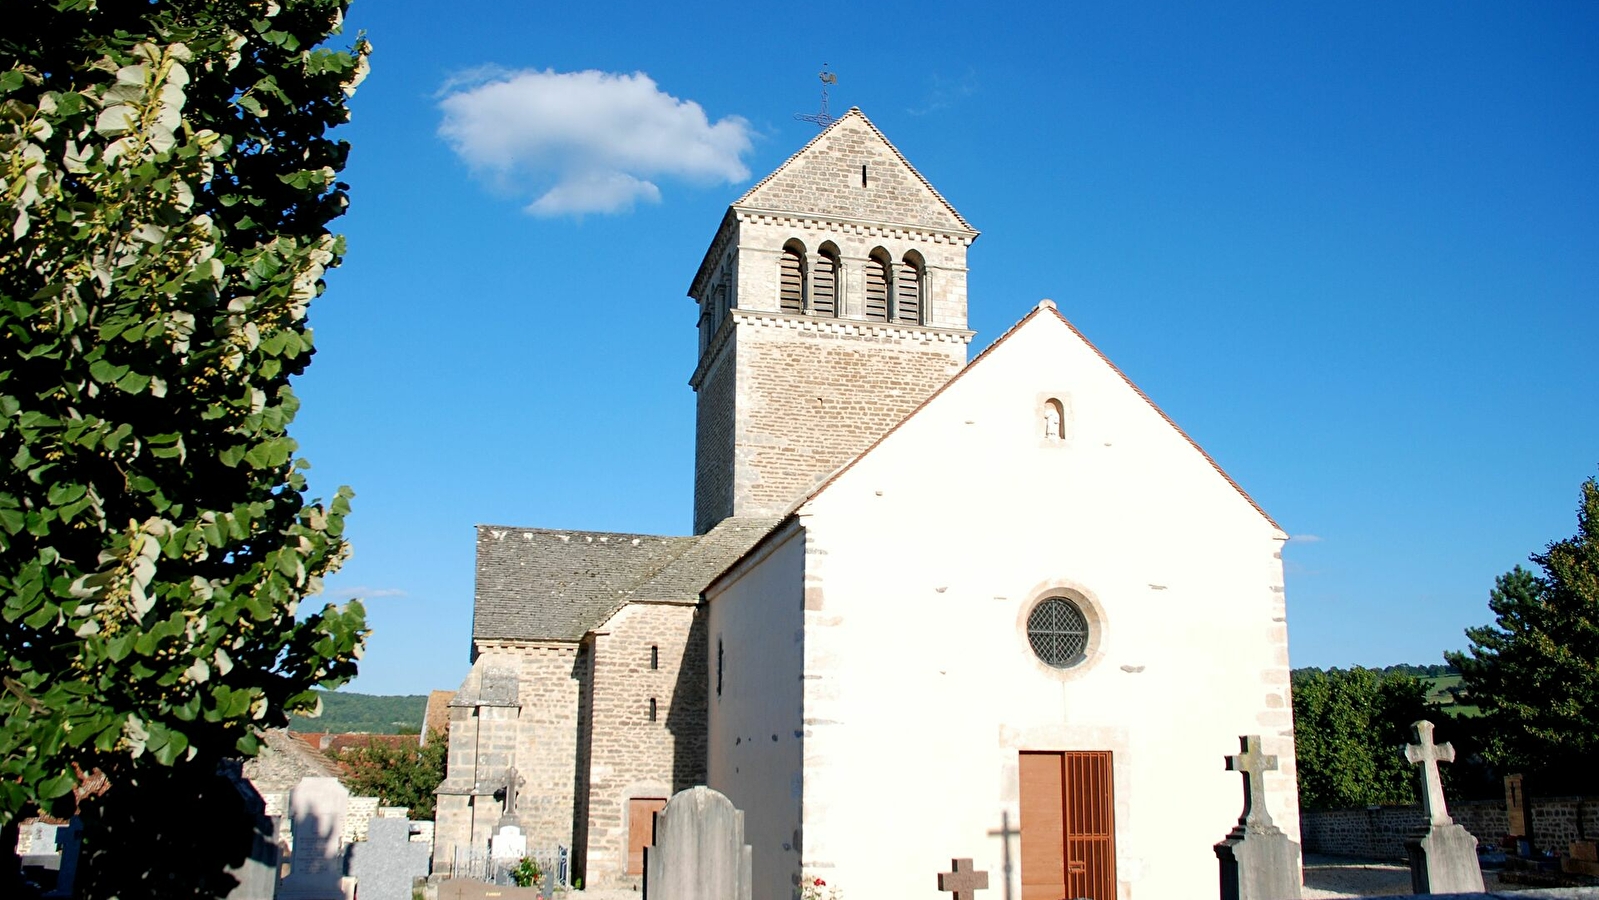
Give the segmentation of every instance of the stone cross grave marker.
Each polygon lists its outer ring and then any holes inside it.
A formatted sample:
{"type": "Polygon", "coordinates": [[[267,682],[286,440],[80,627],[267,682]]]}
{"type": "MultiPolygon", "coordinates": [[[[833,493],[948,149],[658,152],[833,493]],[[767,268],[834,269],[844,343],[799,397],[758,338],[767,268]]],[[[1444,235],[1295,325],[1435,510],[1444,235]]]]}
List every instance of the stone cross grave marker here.
{"type": "Polygon", "coordinates": [[[340,900],[343,896],[341,880],[344,875],[344,850],[342,839],[346,809],[350,798],[349,793],[335,777],[308,777],[302,779],[291,792],[290,805],[293,833],[293,850],[289,875],[283,879],[277,894],[278,900],[340,900]]]}
{"type": "Polygon", "coordinates": [[[369,823],[368,840],[351,845],[351,873],[357,880],[356,887],[360,900],[411,900],[414,879],[429,874],[429,852],[427,844],[410,842],[411,823],[407,820],[394,818],[378,818],[369,823]]]}
{"type": "Polygon", "coordinates": [[[1241,753],[1225,757],[1226,770],[1242,772],[1244,784],[1244,808],[1238,822],[1246,827],[1259,828],[1271,827],[1274,823],[1265,805],[1264,773],[1279,769],[1279,760],[1276,755],[1262,753],[1260,735],[1249,735],[1240,737],[1241,753]]]}
{"type": "Polygon", "coordinates": [[[938,891],[943,892],[951,892],[954,900],[975,900],[974,895],[975,891],[989,888],[988,871],[975,870],[971,858],[952,858],[952,872],[937,874],[938,891]]]}
{"type": "Polygon", "coordinates": [[[703,785],[677,792],[655,816],[655,844],[645,848],[644,900],[750,900],[752,893],[752,850],[744,840],[744,814],[724,795],[703,785]]]}
{"type": "Polygon", "coordinates": [[[1243,774],[1244,808],[1238,822],[1227,838],[1214,846],[1220,868],[1220,895],[1223,900],[1290,900],[1301,897],[1301,877],[1298,845],[1274,824],[1267,808],[1264,775],[1279,768],[1278,756],[1263,753],[1260,735],[1239,736],[1241,753],[1224,756],[1224,769],[1243,774]]]}
{"type": "Polygon", "coordinates": [[[516,768],[512,766],[508,769],[505,786],[501,790],[503,794],[503,805],[502,814],[498,822],[498,826],[515,825],[519,824],[516,814],[520,784],[524,779],[520,778],[516,768]]]}
{"type": "Polygon", "coordinates": [[[1428,820],[1427,828],[1406,842],[1413,891],[1418,894],[1482,892],[1484,883],[1476,853],[1477,840],[1463,827],[1453,822],[1448,814],[1437,766],[1438,762],[1453,762],[1455,755],[1453,747],[1447,743],[1440,745],[1433,743],[1433,723],[1424,720],[1413,723],[1412,732],[1415,743],[1405,746],[1405,756],[1408,761],[1419,766],[1423,808],[1428,820]]]}
{"type": "Polygon", "coordinates": [[[1421,782],[1421,791],[1423,810],[1432,826],[1452,825],[1452,819],[1448,814],[1438,768],[1438,762],[1453,762],[1455,758],[1454,748],[1447,742],[1440,745],[1434,743],[1433,738],[1434,725],[1429,721],[1423,720],[1412,724],[1413,737],[1417,743],[1407,745],[1405,749],[1406,757],[1409,762],[1420,765],[1418,772],[1421,782]]]}

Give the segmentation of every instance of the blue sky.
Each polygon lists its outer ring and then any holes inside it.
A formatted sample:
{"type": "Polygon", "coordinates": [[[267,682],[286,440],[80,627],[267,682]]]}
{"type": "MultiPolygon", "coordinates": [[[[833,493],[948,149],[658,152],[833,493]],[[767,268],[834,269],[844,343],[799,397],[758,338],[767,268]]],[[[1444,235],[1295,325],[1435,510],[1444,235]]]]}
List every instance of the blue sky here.
{"type": "Polygon", "coordinates": [[[462,3],[357,0],[348,21],[374,42],[373,72],[352,101],[348,258],[311,310],[319,354],[297,387],[305,405],[294,427],[318,493],[354,486],[353,559],[329,584],[330,597],[366,596],[373,634],[354,691],[401,694],[456,687],[468,668],[475,523],[682,534],[691,530],[694,308],[684,292],[727,204],[816,133],[793,114],[816,112],[821,64],[837,72],[833,111],[859,106],[982,234],[969,255],[973,354],[1047,296],[1296,537],[1285,552],[1293,665],[1430,663],[1465,644],[1462,628],[1487,622],[1491,580],[1549,541],[1573,534],[1579,483],[1599,470],[1599,4],[1486,4],[1017,4],[923,3],[832,6],[462,3]]]}

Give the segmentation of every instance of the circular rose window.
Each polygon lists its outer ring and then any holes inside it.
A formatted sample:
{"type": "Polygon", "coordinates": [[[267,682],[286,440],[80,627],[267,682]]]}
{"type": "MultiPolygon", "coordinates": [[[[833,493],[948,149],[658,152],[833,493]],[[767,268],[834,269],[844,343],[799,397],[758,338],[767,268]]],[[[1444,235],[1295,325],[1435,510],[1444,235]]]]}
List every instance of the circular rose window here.
{"type": "Polygon", "coordinates": [[[1027,625],[1028,638],[1033,651],[1046,664],[1054,668],[1065,669],[1083,661],[1088,644],[1089,633],[1087,620],[1076,603],[1063,597],[1051,597],[1038,604],[1029,615],[1027,625]]]}

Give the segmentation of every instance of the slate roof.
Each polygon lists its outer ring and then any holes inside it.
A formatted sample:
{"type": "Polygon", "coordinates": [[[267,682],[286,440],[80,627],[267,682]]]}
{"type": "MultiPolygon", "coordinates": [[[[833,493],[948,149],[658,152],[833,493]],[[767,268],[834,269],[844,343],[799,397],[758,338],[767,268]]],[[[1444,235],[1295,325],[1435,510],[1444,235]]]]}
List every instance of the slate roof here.
{"type": "Polygon", "coordinates": [[[577,641],[629,601],[695,602],[706,585],[748,550],[779,521],[772,519],[727,519],[705,535],[682,537],[639,534],[539,529],[478,525],[473,639],[577,641]]]}

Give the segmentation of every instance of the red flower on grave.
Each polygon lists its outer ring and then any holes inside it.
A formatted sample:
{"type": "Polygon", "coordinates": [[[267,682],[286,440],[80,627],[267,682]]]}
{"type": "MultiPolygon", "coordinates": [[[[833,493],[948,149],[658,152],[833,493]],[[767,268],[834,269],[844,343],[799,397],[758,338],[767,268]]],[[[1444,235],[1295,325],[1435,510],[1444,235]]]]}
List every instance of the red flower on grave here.
{"type": "Polygon", "coordinates": [[[825,886],[826,882],[820,878],[815,878],[813,882],[814,886],[825,886]]]}

